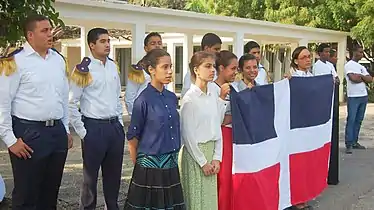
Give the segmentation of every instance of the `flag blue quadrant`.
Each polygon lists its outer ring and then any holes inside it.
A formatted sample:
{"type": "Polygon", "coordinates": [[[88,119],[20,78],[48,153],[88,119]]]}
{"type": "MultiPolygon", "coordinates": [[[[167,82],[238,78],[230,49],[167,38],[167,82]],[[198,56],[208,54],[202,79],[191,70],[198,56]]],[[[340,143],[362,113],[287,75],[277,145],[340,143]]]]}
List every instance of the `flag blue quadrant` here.
{"type": "Polygon", "coordinates": [[[290,129],[303,128],[310,127],[320,125],[327,123],[330,119],[331,113],[333,90],[333,79],[331,75],[322,75],[324,76],[306,77],[294,77],[289,81],[290,91],[290,129]]]}
{"type": "Polygon", "coordinates": [[[274,125],[275,108],[274,95],[274,86],[271,84],[262,86],[255,87],[238,92],[235,91],[235,89],[231,87],[230,98],[232,119],[233,135],[233,142],[236,144],[256,144],[277,137],[274,125]]]}

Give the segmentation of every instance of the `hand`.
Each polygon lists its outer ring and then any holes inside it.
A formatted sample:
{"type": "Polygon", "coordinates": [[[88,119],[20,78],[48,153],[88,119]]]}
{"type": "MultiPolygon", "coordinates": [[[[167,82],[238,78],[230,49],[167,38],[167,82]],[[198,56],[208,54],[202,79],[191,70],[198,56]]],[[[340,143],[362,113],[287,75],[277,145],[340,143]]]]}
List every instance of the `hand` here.
{"type": "Polygon", "coordinates": [[[213,172],[214,174],[218,174],[220,170],[220,161],[216,160],[212,160],[211,165],[212,163],[213,168],[213,172]]]}
{"type": "Polygon", "coordinates": [[[9,150],[15,155],[19,158],[21,158],[26,159],[31,158],[31,154],[33,153],[33,150],[27,145],[23,142],[22,138],[18,138],[16,143],[9,147],[9,150]]]}
{"type": "Polygon", "coordinates": [[[227,95],[229,94],[230,90],[230,88],[229,83],[226,83],[221,86],[220,98],[224,100],[225,100],[227,95]]]}
{"type": "Polygon", "coordinates": [[[71,134],[67,134],[68,138],[68,149],[71,149],[73,146],[73,139],[71,134]]]}
{"type": "Polygon", "coordinates": [[[212,175],[214,171],[213,167],[210,163],[206,163],[202,168],[203,171],[205,176],[207,176],[212,175]]]}
{"type": "Polygon", "coordinates": [[[289,73],[285,73],[284,76],[284,78],[291,79],[292,77],[293,76],[289,73]]]}

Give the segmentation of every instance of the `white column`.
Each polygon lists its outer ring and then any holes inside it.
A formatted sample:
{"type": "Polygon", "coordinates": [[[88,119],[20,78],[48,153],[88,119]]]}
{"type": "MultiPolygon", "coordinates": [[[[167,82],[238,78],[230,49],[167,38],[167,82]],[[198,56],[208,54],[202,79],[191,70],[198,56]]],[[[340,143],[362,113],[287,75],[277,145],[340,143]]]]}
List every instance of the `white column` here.
{"type": "Polygon", "coordinates": [[[229,50],[229,44],[227,42],[223,42],[225,43],[222,43],[221,48],[221,50],[229,50]]]}
{"type": "Polygon", "coordinates": [[[238,32],[236,32],[234,39],[233,48],[233,52],[237,57],[241,57],[243,54],[244,48],[243,50],[244,46],[244,33],[240,31],[238,32]]]}
{"type": "Polygon", "coordinates": [[[87,26],[81,26],[80,40],[81,46],[80,45],[81,49],[81,60],[83,60],[83,58],[90,55],[90,51],[87,41],[87,35],[89,31],[91,28],[87,26]]]}
{"type": "Polygon", "coordinates": [[[137,63],[144,55],[144,46],[143,46],[145,35],[146,26],[145,23],[142,23],[140,22],[133,25],[132,30],[132,51],[131,49],[132,55],[132,63],[137,63]]]}
{"type": "Polygon", "coordinates": [[[176,68],[175,61],[175,46],[173,42],[167,42],[167,52],[170,54],[172,66],[173,66],[173,81],[167,85],[167,89],[170,91],[175,92],[175,73],[176,75],[175,68],[176,68]]]}
{"type": "Polygon", "coordinates": [[[68,50],[66,45],[65,44],[61,44],[61,53],[66,59],[68,55],[68,50]]]}
{"type": "Polygon", "coordinates": [[[193,55],[193,34],[184,34],[183,47],[183,70],[182,68],[183,82],[187,73],[189,73],[189,64],[190,60],[193,55]]]}
{"type": "Polygon", "coordinates": [[[310,41],[306,39],[303,39],[299,40],[299,46],[306,46],[307,47],[309,42],[310,41]]]}
{"type": "Polygon", "coordinates": [[[115,57],[115,51],[116,49],[114,44],[110,43],[110,49],[109,58],[113,59],[113,60],[117,59],[115,57]]]}
{"type": "Polygon", "coordinates": [[[347,45],[346,38],[345,38],[339,42],[338,43],[338,50],[337,54],[338,58],[337,67],[337,72],[341,83],[339,87],[339,101],[342,102],[343,102],[344,98],[343,88],[344,72],[344,66],[346,62],[346,55],[347,55],[346,51],[347,45]]]}
{"type": "Polygon", "coordinates": [[[289,55],[289,59],[291,59],[292,52],[299,46],[299,43],[291,43],[291,47],[290,45],[291,49],[291,53],[289,55]]]}

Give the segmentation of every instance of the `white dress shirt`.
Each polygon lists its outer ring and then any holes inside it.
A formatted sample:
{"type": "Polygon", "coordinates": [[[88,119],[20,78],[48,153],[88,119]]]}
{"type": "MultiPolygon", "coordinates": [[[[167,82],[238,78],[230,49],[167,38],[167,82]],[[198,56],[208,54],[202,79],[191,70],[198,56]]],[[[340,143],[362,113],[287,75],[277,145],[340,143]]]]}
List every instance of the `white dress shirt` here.
{"type": "Polygon", "coordinates": [[[134,82],[130,80],[127,80],[126,90],[125,95],[125,102],[127,110],[130,116],[132,115],[132,111],[134,102],[135,100],[140,94],[147,86],[151,81],[151,77],[143,70],[143,73],[145,78],[145,82],[140,84],[134,82]]]}
{"type": "Polygon", "coordinates": [[[316,76],[321,75],[332,74],[332,75],[334,78],[337,77],[337,72],[336,74],[335,68],[332,63],[331,63],[327,61],[325,63],[320,60],[318,60],[313,66],[313,75],[316,76]]]}
{"type": "Polygon", "coordinates": [[[207,159],[202,151],[198,147],[198,143],[205,143],[211,141],[215,141],[213,160],[222,161],[222,139],[221,124],[222,124],[226,108],[226,101],[219,98],[215,92],[214,84],[209,82],[208,87],[207,94],[203,93],[196,85],[192,84],[182,100],[181,111],[181,129],[182,141],[187,150],[198,164],[202,167],[207,163],[207,159]]]}
{"type": "Polygon", "coordinates": [[[120,80],[116,64],[107,58],[105,65],[101,61],[90,56],[91,62],[88,67],[93,81],[86,87],[77,86],[74,82],[70,82],[69,106],[70,122],[80,138],[83,139],[86,134],[86,130],[82,121],[82,115],[89,118],[100,119],[107,119],[113,117],[118,116],[120,122],[123,126],[122,113],[122,107],[120,99],[121,87],[120,80]],[[80,103],[80,113],[78,109],[78,103],[80,103]]]}
{"type": "Polygon", "coordinates": [[[266,71],[263,65],[261,64],[259,64],[258,67],[258,74],[256,78],[255,79],[255,80],[258,86],[259,85],[264,85],[268,84],[268,76],[266,71]]]}
{"type": "Polygon", "coordinates": [[[9,147],[16,143],[17,140],[13,132],[11,115],[23,119],[35,121],[44,121],[61,119],[68,133],[69,133],[68,120],[68,80],[66,74],[65,62],[63,57],[55,51],[49,49],[45,58],[41,57],[28,43],[25,43],[22,51],[18,53],[14,56],[17,68],[16,72],[10,76],[0,75],[0,137],[5,143],[9,147]]]}

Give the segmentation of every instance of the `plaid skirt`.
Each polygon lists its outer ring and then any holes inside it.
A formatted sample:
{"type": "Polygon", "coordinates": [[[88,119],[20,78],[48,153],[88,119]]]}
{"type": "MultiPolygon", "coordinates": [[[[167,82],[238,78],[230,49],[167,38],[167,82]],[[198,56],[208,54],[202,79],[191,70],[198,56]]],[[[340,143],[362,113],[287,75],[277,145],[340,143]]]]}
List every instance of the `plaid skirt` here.
{"type": "Polygon", "coordinates": [[[125,203],[124,210],[154,209],[186,210],[184,201],[178,166],[178,153],[174,153],[152,156],[139,153],[137,157],[137,161],[133,173],[129,189],[127,198],[125,203]]]}

